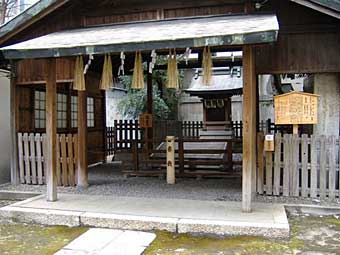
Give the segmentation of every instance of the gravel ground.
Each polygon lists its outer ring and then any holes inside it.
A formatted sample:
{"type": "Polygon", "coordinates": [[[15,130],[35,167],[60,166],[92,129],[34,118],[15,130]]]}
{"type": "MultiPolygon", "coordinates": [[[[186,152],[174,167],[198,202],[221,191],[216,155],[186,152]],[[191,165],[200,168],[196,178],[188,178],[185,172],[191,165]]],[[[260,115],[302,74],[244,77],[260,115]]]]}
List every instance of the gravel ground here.
{"type": "MultiPolygon", "coordinates": [[[[167,185],[165,180],[155,177],[133,177],[125,178],[120,172],[116,165],[109,164],[102,165],[89,169],[89,182],[90,186],[86,189],[82,189],[74,187],[58,187],[58,192],[63,193],[83,194],[94,195],[107,195],[124,196],[162,198],[173,198],[182,199],[203,200],[230,201],[241,201],[242,197],[241,184],[241,179],[202,179],[188,178],[176,179],[176,185],[167,185]]],[[[257,196],[256,201],[261,202],[299,204],[308,204],[340,206],[340,200],[326,201],[321,202],[317,199],[302,198],[294,198],[267,196],[257,196]]],[[[45,193],[46,187],[35,185],[14,185],[6,184],[0,186],[0,190],[13,190],[45,193]]]]}

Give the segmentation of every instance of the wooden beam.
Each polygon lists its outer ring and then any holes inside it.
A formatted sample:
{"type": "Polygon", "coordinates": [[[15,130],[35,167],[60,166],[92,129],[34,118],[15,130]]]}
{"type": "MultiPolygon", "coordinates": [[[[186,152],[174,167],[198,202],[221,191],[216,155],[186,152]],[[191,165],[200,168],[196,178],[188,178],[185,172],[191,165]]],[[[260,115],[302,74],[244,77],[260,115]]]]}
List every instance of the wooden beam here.
{"type": "Polygon", "coordinates": [[[46,161],[46,172],[47,194],[47,201],[57,201],[57,187],[56,168],[57,164],[56,151],[56,144],[57,128],[56,121],[57,117],[56,102],[57,91],[56,78],[56,58],[47,59],[47,70],[46,93],[46,161]]]}
{"type": "Polygon", "coordinates": [[[256,87],[255,64],[254,50],[252,45],[247,45],[243,47],[243,157],[242,180],[242,212],[251,212],[251,202],[254,188],[253,188],[256,171],[256,87]]]}
{"type": "Polygon", "coordinates": [[[16,75],[16,62],[11,62],[11,66],[10,95],[10,121],[11,143],[11,183],[15,185],[19,184],[20,183],[18,166],[18,154],[17,147],[18,149],[17,136],[17,112],[18,112],[16,89],[17,84],[15,83],[17,82],[16,75]]]}
{"type": "Polygon", "coordinates": [[[88,173],[87,150],[87,91],[78,91],[78,137],[77,141],[78,145],[77,166],[77,185],[80,187],[88,187],[88,173]]]}

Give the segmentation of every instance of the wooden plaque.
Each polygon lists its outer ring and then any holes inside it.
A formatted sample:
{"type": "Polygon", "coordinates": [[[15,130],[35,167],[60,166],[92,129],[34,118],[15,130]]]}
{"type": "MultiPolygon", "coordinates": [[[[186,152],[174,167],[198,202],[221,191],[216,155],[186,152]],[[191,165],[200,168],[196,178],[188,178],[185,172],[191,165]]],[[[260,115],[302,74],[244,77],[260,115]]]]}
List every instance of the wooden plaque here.
{"type": "Polygon", "coordinates": [[[319,95],[301,92],[291,92],[285,94],[274,97],[275,117],[275,124],[277,125],[294,124],[292,125],[301,124],[317,124],[318,120],[318,99],[319,95]]]}
{"type": "Polygon", "coordinates": [[[146,113],[144,113],[139,116],[139,123],[141,128],[152,128],[153,126],[153,118],[152,114],[146,113]]]}

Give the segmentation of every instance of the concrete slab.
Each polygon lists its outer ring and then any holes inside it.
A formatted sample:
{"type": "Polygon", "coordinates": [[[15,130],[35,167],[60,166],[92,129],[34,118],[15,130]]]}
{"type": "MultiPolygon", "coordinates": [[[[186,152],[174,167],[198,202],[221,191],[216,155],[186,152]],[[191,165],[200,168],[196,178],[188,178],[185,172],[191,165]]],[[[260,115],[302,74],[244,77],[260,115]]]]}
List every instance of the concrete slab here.
{"type": "Polygon", "coordinates": [[[91,229],[73,241],[55,254],[56,255],[95,255],[141,255],[144,251],[156,237],[156,235],[152,233],[129,231],[106,229],[96,228],[98,229],[91,229]]]}
{"type": "MultiPolygon", "coordinates": [[[[289,237],[289,226],[285,210],[283,205],[273,204],[253,204],[254,209],[252,213],[241,213],[241,202],[209,201],[188,200],[180,199],[166,199],[144,198],[129,197],[95,196],[68,194],[59,194],[59,200],[56,202],[47,202],[44,196],[11,205],[4,208],[0,209],[0,215],[10,217],[17,217],[19,222],[22,218],[26,220],[25,211],[32,218],[36,212],[41,216],[52,215],[53,220],[60,224],[65,219],[64,215],[69,214],[70,218],[75,217],[68,224],[115,228],[131,230],[142,230],[147,231],[159,229],[174,232],[187,232],[224,235],[254,235],[274,237],[289,237]],[[268,235],[269,232],[278,234],[272,234],[268,235]]],[[[41,223],[49,224],[48,220],[44,219],[41,223]]],[[[35,223],[39,220],[36,216],[35,223]]]]}

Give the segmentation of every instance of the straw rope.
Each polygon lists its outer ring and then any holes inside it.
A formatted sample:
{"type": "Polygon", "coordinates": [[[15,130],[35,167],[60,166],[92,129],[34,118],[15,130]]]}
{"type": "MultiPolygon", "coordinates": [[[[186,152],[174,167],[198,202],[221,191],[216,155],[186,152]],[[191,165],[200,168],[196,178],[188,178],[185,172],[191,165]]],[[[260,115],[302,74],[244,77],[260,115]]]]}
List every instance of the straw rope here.
{"type": "Polygon", "coordinates": [[[213,67],[212,58],[209,45],[208,46],[204,48],[203,52],[202,67],[203,77],[202,81],[204,85],[210,85],[212,80],[212,69],[213,67]]]}
{"type": "Polygon", "coordinates": [[[139,51],[137,52],[136,53],[134,66],[133,77],[131,87],[131,88],[136,89],[142,89],[145,87],[144,82],[144,75],[142,63],[142,59],[141,52],[139,51]]]}
{"type": "Polygon", "coordinates": [[[113,82],[112,66],[111,57],[108,53],[104,58],[104,63],[103,68],[102,75],[99,88],[102,90],[109,90],[112,88],[113,82]]]}
{"type": "Polygon", "coordinates": [[[85,79],[83,67],[83,60],[82,56],[78,56],[76,59],[75,65],[74,76],[73,89],[76,90],[80,91],[84,91],[86,90],[85,83],[85,79]]]}
{"type": "Polygon", "coordinates": [[[178,69],[177,62],[176,51],[174,50],[173,54],[172,51],[173,50],[169,50],[169,54],[167,72],[167,80],[166,87],[168,88],[172,88],[177,89],[179,88],[179,84],[178,69]]]}

